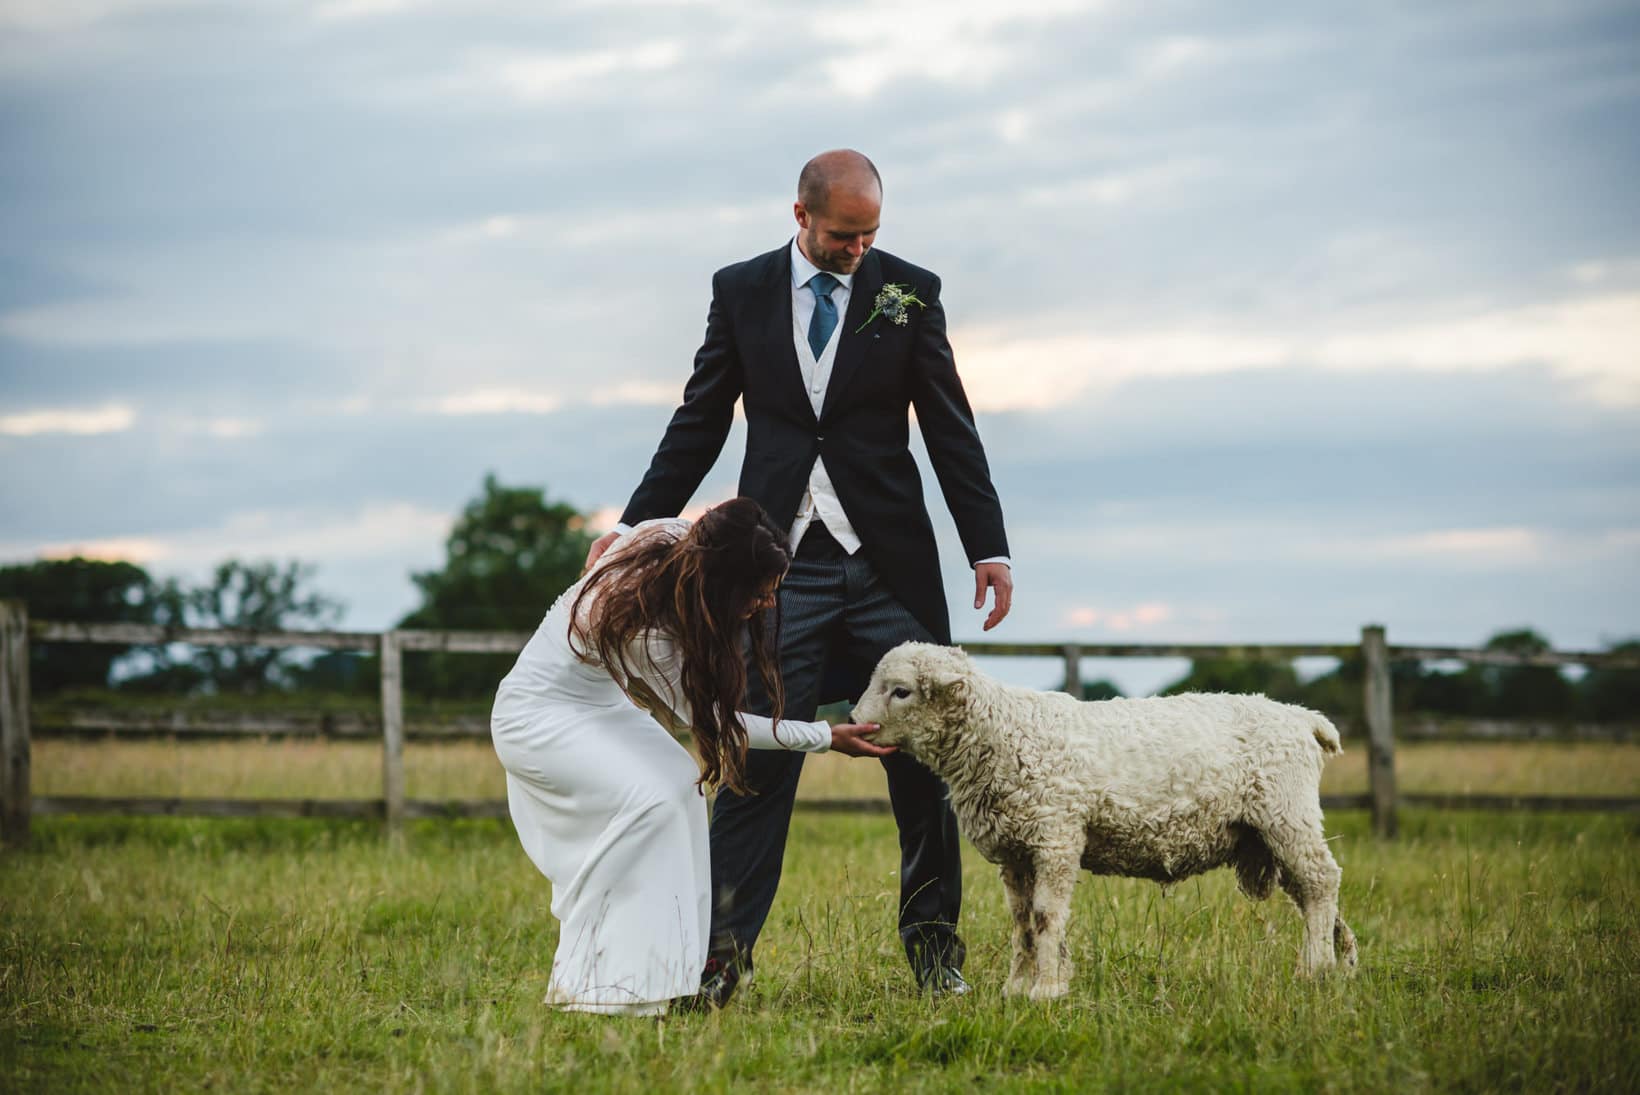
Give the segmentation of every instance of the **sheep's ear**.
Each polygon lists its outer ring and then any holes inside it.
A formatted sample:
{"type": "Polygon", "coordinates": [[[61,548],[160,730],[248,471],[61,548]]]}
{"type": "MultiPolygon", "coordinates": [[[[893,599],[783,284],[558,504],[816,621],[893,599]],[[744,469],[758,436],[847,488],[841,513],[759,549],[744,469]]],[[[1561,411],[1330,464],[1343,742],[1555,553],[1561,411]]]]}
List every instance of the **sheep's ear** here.
{"type": "Polygon", "coordinates": [[[966,674],[953,670],[934,671],[925,681],[926,690],[935,694],[955,699],[961,699],[967,695],[969,679],[966,674]]]}

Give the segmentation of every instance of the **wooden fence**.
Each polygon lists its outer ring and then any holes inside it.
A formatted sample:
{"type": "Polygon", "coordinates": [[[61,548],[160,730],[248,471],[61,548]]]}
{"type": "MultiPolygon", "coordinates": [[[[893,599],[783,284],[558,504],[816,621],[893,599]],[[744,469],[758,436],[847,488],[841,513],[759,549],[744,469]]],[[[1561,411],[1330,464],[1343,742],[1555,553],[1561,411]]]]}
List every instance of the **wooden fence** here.
{"type": "MultiPolygon", "coordinates": [[[[406,798],[403,761],[406,726],[403,702],[403,652],[516,654],[528,638],[528,633],[404,630],[369,632],[168,629],[150,625],[30,621],[22,602],[0,601],[0,838],[13,847],[27,842],[32,814],[70,813],[158,814],[200,816],[359,817],[383,819],[390,834],[399,832],[406,817],[499,817],[507,814],[504,801],[419,801],[406,798]],[[171,644],[300,648],[380,654],[380,727],[350,723],[360,736],[379,736],[382,743],[382,797],[367,799],[98,798],[79,796],[32,796],[30,783],[31,723],[28,672],[30,642],[147,645],[171,644]]],[[[1065,690],[1081,694],[1081,659],[1092,657],[1293,659],[1302,657],[1361,658],[1364,664],[1363,713],[1370,789],[1364,794],[1324,796],[1324,807],[1370,809],[1375,832],[1386,838],[1396,835],[1396,807],[1640,811],[1640,798],[1397,793],[1390,665],[1396,661],[1454,661],[1473,665],[1611,668],[1640,669],[1640,656],[1597,652],[1551,651],[1528,655],[1455,647],[1389,646],[1383,626],[1363,627],[1359,644],[1206,645],[964,642],[964,649],[977,656],[1051,657],[1063,661],[1065,690]]],[[[251,718],[243,724],[249,733],[292,733],[290,720],[251,718]]],[[[177,732],[179,719],[156,721],[150,717],[126,728],[140,732],[177,732]]],[[[446,726],[440,737],[488,734],[486,725],[446,726]]],[[[859,803],[808,803],[810,809],[859,809],[859,803]]],[[[102,731],[122,729],[106,720],[94,727],[102,731]]]]}

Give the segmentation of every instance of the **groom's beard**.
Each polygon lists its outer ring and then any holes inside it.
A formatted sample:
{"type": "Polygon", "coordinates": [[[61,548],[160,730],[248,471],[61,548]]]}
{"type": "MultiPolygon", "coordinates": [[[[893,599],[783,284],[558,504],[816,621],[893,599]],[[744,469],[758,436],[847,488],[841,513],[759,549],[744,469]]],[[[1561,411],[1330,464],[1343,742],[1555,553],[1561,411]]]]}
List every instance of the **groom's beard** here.
{"type": "Polygon", "coordinates": [[[865,248],[859,256],[850,255],[846,250],[828,251],[822,244],[818,232],[812,229],[804,234],[802,249],[809,260],[819,269],[829,273],[851,275],[857,270],[869,248],[865,248]]]}

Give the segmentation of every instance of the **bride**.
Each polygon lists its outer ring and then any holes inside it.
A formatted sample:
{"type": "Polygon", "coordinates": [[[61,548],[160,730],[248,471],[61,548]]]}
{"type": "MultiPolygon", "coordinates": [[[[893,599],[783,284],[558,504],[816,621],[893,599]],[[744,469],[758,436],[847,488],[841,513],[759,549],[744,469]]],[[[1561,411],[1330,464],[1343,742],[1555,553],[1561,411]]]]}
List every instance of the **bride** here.
{"type": "Polygon", "coordinates": [[[782,693],[777,669],[778,587],[790,562],[785,537],[755,501],[739,497],[709,510],[694,524],[676,518],[645,522],[620,539],[553,605],[499,688],[492,714],[492,739],[506,775],[510,813],[526,854],[552,883],[551,911],[561,925],[546,1001],[568,1010],[612,1014],[662,1015],[671,1001],[695,996],[706,955],[711,893],[704,789],[723,785],[741,791],[747,748],[784,749],[880,757],[894,751],[868,741],[876,727],[779,720],[782,693]],[[774,718],[742,713],[750,661],[773,704],[774,718]],[[698,765],[670,730],[688,727],[700,758],[698,765]]]}

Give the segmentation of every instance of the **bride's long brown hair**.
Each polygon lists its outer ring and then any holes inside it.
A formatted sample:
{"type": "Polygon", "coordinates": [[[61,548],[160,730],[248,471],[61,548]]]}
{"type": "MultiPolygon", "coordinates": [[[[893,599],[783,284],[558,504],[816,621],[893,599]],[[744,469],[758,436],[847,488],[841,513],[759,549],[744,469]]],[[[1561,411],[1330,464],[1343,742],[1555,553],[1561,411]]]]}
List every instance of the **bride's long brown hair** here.
{"type": "Polygon", "coordinates": [[[681,690],[691,713],[691,731],[704,768],[700,784],[745,793],[746,730],[737,713],[744,705],[748,682],[745,645],[771,703],[773,719],[780,719],[784,698],[774,652],[778,648],[779,614],[777,601],[771,619],[764,598],[791,563],[784,535],[755,500],[740,497],[711,508],[680,536],[651,531],[628,543],[586,579],[571,609],[570,644],[581,659],[615,670],[632,698],[653,709],[654,703],[634,692],[641,676],[628,661],[648,630],[661,630],[673,640],[681,660],[681,690]]]}

